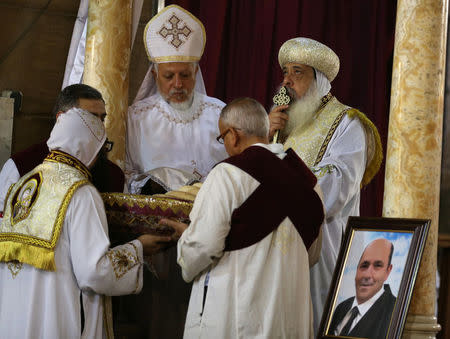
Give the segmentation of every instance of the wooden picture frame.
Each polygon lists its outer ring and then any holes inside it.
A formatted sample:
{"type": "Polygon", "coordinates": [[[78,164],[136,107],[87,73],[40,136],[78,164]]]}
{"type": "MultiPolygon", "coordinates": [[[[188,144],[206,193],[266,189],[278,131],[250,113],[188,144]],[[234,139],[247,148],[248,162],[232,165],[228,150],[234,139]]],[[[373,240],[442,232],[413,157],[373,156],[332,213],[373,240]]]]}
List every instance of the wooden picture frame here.
{"type": "Polygon", "coordinates": [[[402,334],[420,262],[431,221],[422,219],[349,217],[346,230],[338,257],[332,281],[322,317],[317,338],[384,338],[389,339],[400,338],[402,334]],[[355,319],[351,320],[351,309],[358,305],[358,311],[355,319]],[[390,255],[392,259],[377,260],[377,256],[385,257],[390,255]],[[371,245],[367,252],[364,250],[371,245]],[[376,247],[378,252],[373,252],[376,247]]]}

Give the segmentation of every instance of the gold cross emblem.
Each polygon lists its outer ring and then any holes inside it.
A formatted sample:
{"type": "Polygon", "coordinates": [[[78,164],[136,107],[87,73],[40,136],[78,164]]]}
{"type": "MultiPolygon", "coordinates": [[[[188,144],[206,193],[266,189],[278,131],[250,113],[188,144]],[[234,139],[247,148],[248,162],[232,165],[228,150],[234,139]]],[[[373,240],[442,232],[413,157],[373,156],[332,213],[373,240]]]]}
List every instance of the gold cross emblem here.
{"type": "Polygon", "coordinates": [[[184,35],[187,38],[192,32],[192,30],[186,25],[185,24],[182,28],[178,27],[178,23],[181,21],[174,13],[168,21],[171,25],[171,28],[169,29],[164,26],[160,29],[159,34],[164,38],[165,38],[170,35],[172,36],[172,40],[169,42],[176,48],[177,48],[182,45],[184,41],[180,39],[180,35],[184,35]]]}
{"type": "Polygon", "coordinates": [[[291,99],[287,92],[286,88],[284,87],[285,86],[281,87],[279,91],[273,98],[273,103],[278,106],[284,105],[288,105],[290,103],[291,99]]]}

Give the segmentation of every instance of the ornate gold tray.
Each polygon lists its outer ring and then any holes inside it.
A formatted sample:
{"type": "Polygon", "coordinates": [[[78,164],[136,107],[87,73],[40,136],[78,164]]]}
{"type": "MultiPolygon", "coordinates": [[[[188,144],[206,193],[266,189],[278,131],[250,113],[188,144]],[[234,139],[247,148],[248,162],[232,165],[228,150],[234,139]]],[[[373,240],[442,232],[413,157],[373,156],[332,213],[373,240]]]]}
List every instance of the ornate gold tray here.
{"type": "Polygon", "coordinates": [[[162,195],[139,195],[120,193],[103,193],[102,196],[105,206],[111,241],[116,242],[128,241],[142,234],[147,233],[158,235],[168,235],[172,234],[174,230],[170,227],[158,223],[161,218],[168,218],[183,222],[189,222],[189,214],[193,205],[192,201],[166,197],[162,195]]]}

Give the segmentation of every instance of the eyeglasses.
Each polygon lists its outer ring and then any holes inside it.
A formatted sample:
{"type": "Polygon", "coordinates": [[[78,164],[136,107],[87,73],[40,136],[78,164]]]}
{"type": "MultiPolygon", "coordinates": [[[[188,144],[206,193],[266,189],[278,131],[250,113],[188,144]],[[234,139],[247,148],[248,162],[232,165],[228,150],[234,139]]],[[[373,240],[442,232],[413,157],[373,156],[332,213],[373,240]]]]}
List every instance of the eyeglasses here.
{"type": "Polygon", "coordinates": [[[110,152],[113,148],[114,142],[107,139],[106,140],[103,146],[104,153],[105,152],[110,152]]]}
{"type": "Polygon", "coordinates": [[[221,143],[219,144],[224,144],[224,139],[226,135],[231,129],[229,127],[225,132],[216,137],[217,142],[221,143]]]}
{"type": "Polygon", "coordinates": [[[231,129],[238,130],[242,130],[241,128],[231,127],[229,128],[223,133],[216,137],[216,139],[220,144],[224,144],[224,139],[226,135],[231,129]]]}

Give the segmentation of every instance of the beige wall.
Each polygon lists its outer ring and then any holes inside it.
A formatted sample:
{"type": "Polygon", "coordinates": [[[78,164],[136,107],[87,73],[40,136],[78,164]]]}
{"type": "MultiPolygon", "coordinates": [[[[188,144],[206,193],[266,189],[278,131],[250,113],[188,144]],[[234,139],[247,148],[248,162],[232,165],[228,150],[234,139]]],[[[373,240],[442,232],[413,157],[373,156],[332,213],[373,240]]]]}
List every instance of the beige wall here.
{"type": "MultiPolygon", "coordinates": [[[[56,97],[60,91],[63,79],[67,54],[69,49],[73,27],[78,10],[79,1],[70,0],[53,0],[45,10],[48,0],[0,0],[0,31],[2,32],[0,41],[0,90],[11,89],[22,91],[24,98],[21,112],[15,116],[12,152],[19,151],[47,137],[51,129],[52,123],[51,111],[56,97]],[[31,25],[30,31],[18,41],[22,33],[31,25]],[[32,23],[42,13],[39,19],[32,23]]],[[[132,101],[143,78],[148,68],[148,62],[145,52],[142,39],[143,30],[151,15],[151,0],[145,0],[140,22],[132,54],[130,72],[130,102],[132,101]]]]}
{"type": "Polygon", "coordinates": [[[450,236],[450,50],[449,52],[450,44],[450,34],[447,34],[447,44],[446,67],[446,78],[445,91],[444,108],[443,131],[442,159],[440,197],[439,233],[444,233],[450,236]]]}

